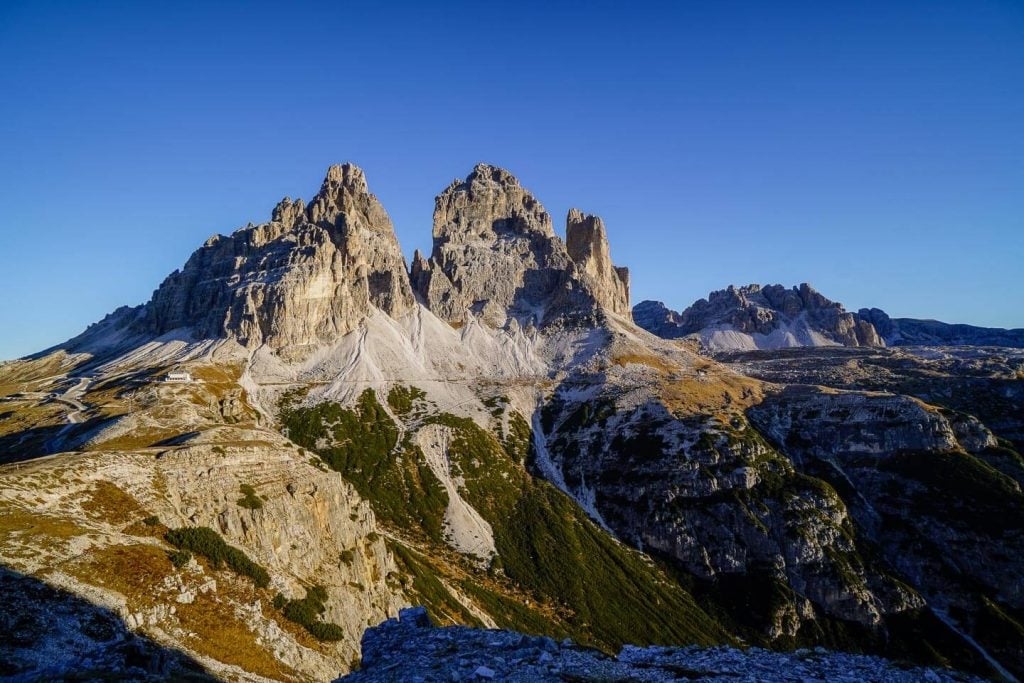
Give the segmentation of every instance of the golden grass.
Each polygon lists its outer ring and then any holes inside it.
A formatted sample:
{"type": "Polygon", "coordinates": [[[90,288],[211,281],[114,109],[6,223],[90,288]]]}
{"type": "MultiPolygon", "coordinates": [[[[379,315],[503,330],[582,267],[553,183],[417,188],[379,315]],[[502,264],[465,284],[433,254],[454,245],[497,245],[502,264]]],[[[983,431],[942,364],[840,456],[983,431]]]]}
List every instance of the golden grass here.
{"type": "Polygon", "coordinates": [[[29,429],[45,427],[63,426],[66,408],[60,404],[54,403],[47,403],[43,404],[32,401],[11,401],[0,403],[0,437],[12,436],[29,429]]]}
{"type": "Polygon", "coordinates": [[[727,371],[707,371],[705,376],[688,377],[678,380],[666,380],[657,387],[659,396],[672,413],[693,413],[717,415],[740,412],[762,400],[763,388],[761,382],[727,371]]]}
{"type": "Polygon", "coordinates": [[[677,365],[670,363],[666,358],[644,353],[623,353],[612,358],[612,364],[622,367],[633,364],[638,364],[647,366],[664,373],[674,372],[680,369],[677,365]]]}
{"type": "Polygon", "coordinates": [[[148,514],[133,497],[108,481],[101,480],[96,482],[88,493],[88,497],[81,503],[81,507],[89,517],[113,524],[124,524],[141,519],[148,514]]]}
{"type": "Polygon", "coordinates": [[[721,415],[740,411],[761,401],[763,390],[761,382],[733,372],[707,359],[695,359],[692,368],[685,369],[674,363],[669,358],[647,353],[628,352],[619,354],[612,358],[612,363],[621,367],[629,365],[643,365],[658,371],[659,379],[655,387],[659,397],[669,410],[676,414],[700,414],[721,415]]]}
{"type": "Polygon", "coordinates": [[[43,389],[39,385],[44,381],[67,372],[74,368],[65,352],[60,351],[35,360],[20,360],[11,362],[0,367],[0,397],[20,392],[24,389],[26,383],[28,391],[37,391],[43,389]]]}
{"type": "Polygon", "coordinates": [[[224,591],[220,587],[223,580],[218,576],[218,593],[199,594],[193,603],[178,605],[177,616],[184,627],[198,636],[185,639],[191,649],[229,665],[234,665],[252,673],[275,680],[296,680],[295,673],[273,657],[264,645],[259,644],[255,635],[227,602],[221,599],[224,591]]]}
{"type": "Polygon", "coordinates": [[[151,429],[133,429],[128,433],[103,441],[88,448],[89,450],[132,451],[151,447],[156,444],[178,436],[182,434],[181,429],[151,429]]]}
{"type": "Polygon", "coordinates": [[[124,595],[134,609],[153,606],[157,602],[153,590],[173,569],[165,551],[153,545],[117,545],[94,549],[69,568],[69,573],[87,583],[108,588],[124,595]]]}
{"type": "MultiPolygon", "coordinates": [[[[269,598],[269,592],[256,589],[223,573],[216,573],[217,592],[198,593],[192,604],[175,603],[176,617],[184,630],[197,634],[185,640],[190,649],[219,661],[274,680],[295,680],[295,673],[272,657],[266,646],[258,643],[256,635],[235,611],[233,604],[250,604],[259,597],[265,603],[269,598]]],[[[67,570],[84,583],[103,587],[124,595],[133,611],[149,608],[167,600],[155,591],[174,570],[164,549],[148,544],[111,546],[91,552],[67,570]]]]}
{"type": "Polygon", "coordinates": [[[199,366],[192,366],[187,369],[195,379],[200,380],[205,383],[225,383],[236,384],[241,377],[242,373],[242,367],[238,365],[203,365],[199,366]]]}
{"type": "Polygon", "coordinates": [[[38,543],[43,543],[42,538],[57,539],[67,539],[87,533],[86,529],[77,525],[69,520],[19,508],[0,508],[0,542],[6,542],[17,536],[32,536],[35,543],[38,537],[38,543]]]}

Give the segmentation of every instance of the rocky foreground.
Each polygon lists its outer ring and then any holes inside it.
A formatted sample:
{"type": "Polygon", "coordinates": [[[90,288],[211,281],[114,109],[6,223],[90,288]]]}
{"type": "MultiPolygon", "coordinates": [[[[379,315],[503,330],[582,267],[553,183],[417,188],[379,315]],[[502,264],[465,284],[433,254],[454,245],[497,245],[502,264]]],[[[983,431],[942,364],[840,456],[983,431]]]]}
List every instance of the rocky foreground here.
{"type": "Polygon", "coordinates": [[[615,681],[659,682],[666,681],[794,682],[825,681],[929,682],[982,680],[965,674],[938,669],[912,668],[882,658],[827,651],[822,648],[781,653],[752,648],[744,651],[728,647],[623,647],[616,658],[564,641],[560,644],[551,638],[530,636],[510,631],[433,626],[424,607],[402,609],[399,616],[365,632],[362,642],[362,669],[338,680],[350,683],[371,683],[379,681],[538,681],[580,682],[615,681]]]}

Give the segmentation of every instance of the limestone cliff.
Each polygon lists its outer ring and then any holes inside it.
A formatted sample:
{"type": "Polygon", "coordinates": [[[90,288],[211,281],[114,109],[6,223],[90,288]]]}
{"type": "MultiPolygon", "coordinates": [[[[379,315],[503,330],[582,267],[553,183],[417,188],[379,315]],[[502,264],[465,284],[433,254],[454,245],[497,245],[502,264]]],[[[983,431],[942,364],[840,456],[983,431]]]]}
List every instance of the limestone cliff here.
{"type": "Polygon", "coordinates": [[[583,214],[578,208],[569,210],[566,222],[566,242],[569,255],[579,267],[595,295],[610,311],[627,317],[631,317],[629,290],[629,272],[627,268],[614,266],[611,259],[609,245],[603,221],[597,216],[583,214]]]}
{"type": "Polygon", "coordinates": [[[628,279],[624,272],[612,268],[602,227],[596,218],[587,229],[570,215],[576,260],[553,230],[551,218],[539,201],[506,170],[479,163],[465,180],[456,180],[436,198],[433,223],[433,250],[429,260],[417,253],[412,268],[413,286],[433,313],[452,323],[463,323],[468,314],[476,314],[492,327],[502,327],[512,319],[521,325],[542,325],[566,316],[591,316],[606,307],[617,314],[628,310],[628,279]]]}
{"type": "Polygon", "coordinates": [[[270,222],[241,229],[229,236],[215,235],[160,286],[142,312],[135,329],[159,335],[181,328],[196,338],[231,336],[250,348],[265,344],[287,355],[301,355],[312,347],[353,331],[374,307],[396,317],[412,309],[413,298],[401,252],[387,213],[368,189],[363,172],[354,165],[331,166],[320,190],[308,206],[286,198],[275,208],[270,222]]]}

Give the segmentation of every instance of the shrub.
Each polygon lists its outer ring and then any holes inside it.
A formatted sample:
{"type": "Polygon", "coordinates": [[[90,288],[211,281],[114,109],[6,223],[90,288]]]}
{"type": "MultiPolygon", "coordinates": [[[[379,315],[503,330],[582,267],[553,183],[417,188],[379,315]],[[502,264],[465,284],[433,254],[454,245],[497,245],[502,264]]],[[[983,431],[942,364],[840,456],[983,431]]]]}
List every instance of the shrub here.
{"type": "MultiPolygon", "coordinates": [[[[323,463],[342,474],[364,498],[370,500],[378,519],[405,528],[420,530],[430,538],[441,541],[444,515],[448,504],[447,493],[428,465],[422,451],[410,440],[399,443],[399,428],[378,401],[373,389],[366,389],[353,407],[347,408],[335,402],[322,403],[310,408],[282,406],[281,419],[291,440],[319,454],[323,463]]],[[[399,389],[399,394],[419,397],[414,389],[399,389]]]]}
{"type": "Polygon", "coordinates": [[[248,484],[240,484],[240,491],[244,496],[237,501],[237,504],[241,507],[253,510],[261,509],[263,507],[263,503],[257,495],[253,486],[248,484]]]}
{"type": "Polygon", "coordinates": [[[236,574],[249,577],[257,586],[262,588],[269,585],[270,578],[266,569],[249,559],[242,551],[227,544],[217,532],[207,527],[187,527],[169,531],[165,536],[167,541],[181,550],[188,551],[205,557],[214,569],[218,569],[225,564],[236,574]]]}
{"type": "Polygon", "coordinates": [[[274,605],[281,610],[285,618],[304,627],[308,632],[320,641],[334,641],[343,639],[345,634],[342,628],[336,624],[321,621],[321,616],[326,610],[326,603],[328,596],[326,589],[317,585],[306,588],[306,597],[296,600],[285,600],[280,594],[275,598],[274,605]]]}
{"type": "Polygon", "coordinates": [[[350,549],[345,549],[340,554],[340,561],[345,564],[351,564],[354,560],[354,552],[350,549]]]}
{"type": "Polygon", "coordinates": [[[160,523],[158,516],[152,515],[143,519],[143,523],[148,526],[158,526],[160,523]]]}
{"type": "Polygon", "coordinates": [[[406,387],[395,385],[389,392],[387,396],[387,402],[394,412],[399,415],[405,415],[411,411],[416,401],[426,398],[425,392],[413,386],[406,387]]]}
{"type": "Polygon", "coordinates": [[[192,558],[192,553],[186,550],[178,550],[169,554],[169,558],[173,566],[180,569],[188,565],[192,558]]]}
{"type": "Polygon", "coordinates": [[[212,452],[213,452],[220,455],[226,455],[226,452],[224,448],[220,446],[215,446],[212,448],[212,452]]]}

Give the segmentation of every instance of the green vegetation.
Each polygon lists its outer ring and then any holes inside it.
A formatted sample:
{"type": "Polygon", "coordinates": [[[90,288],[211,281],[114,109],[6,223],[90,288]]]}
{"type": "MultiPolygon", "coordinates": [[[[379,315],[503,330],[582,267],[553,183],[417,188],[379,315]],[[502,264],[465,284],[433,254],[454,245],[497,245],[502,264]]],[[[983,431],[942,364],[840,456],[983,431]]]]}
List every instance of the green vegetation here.
{"type": "Polygon", "coordinates": [[[516,463],[525,465],[532,451],[532,430],[526,420],[517,412],[512,412],[509,417],[508,431],[503,442],[504,448],[516,463]]]}
{"type": "MultiPolygon", "coordinates": [[[[454,430],[448,454],[465,479],[465,498],[491,524],[504,573],[518,585],[536,595],[539,602],[556,605],[570,615],[565,622],[570,635],[581,642],[614,649],[625,643],[671,644],[724,642],[729,638],[698,606],[684,590],[639,553],[620,544],[588,518],[581,508],[549,483],[531,478],[519,463],[517,452],[510,453],[497,438],[468,419],[444,414],[429,419],[454,430]]],[[[506,604],[494,615],[502,626],[513,620],[520,627],[531,622],[506,604]]]]}
{"type": "Polygon", "coordinates": [[[354,551],[350,549],[346,549],[341,552],[339,558],[342,564],[351,564],[354,560],[354,551]]]}
{"type": "Polygon", "coordinates": [[[236,574],[249,577],[257,587],[263,588],[269,585],[270,578],[266,569],[249,559],[242,551],[227,544],[217,532],[207,527],[188,527],[171,530],[165,535],[165,539],[171,544],[183,551],[188,551],[205,557],[214,569],[218,569],[225,564],[236,574]]]}
{"type": "MultiPolygon", "coordinates": [[[[511,413],[506,434],[494,434],[468,419],[445,413],[428,417],[422,423],[442,425],[450,429],[448,452],[453,472],[464,479],[463,497],[492,525],[499,557],[490,569],[468,567],[464,578],[452,579],[462,592],[471,596],[502,626],[561,637],[567,635],[585,643],[613,650],[625,643],[664,644],[729,642],[729,636],[697,606],[689,594],[641,554],[619,543],[589,519],[581,508],[551,485],[530,476],[524,466],[531,444],[531,427],[521,415],[511,413]],[[522,593],[533,596],[524,606],[522,593]]],[[[304,409],[283,404],[280,416],[291,440],[319,454],[326,463],[344,476],[373,507],[378,518],[413,538],[424,537],[445,553],[441,531],[447,496],[411,439],[399,443],[399,431],[371,390],[366,390],[351,409],[331,402],[304,409]]],[[[440,580],[438,569],[419,552],[395,541],[387,542],[412,583],[411,590],[438,617],[465,624],[479,623],[440,580]]],[[[409,406],[404,391],[392,392],[388,403],[396,413],[409,406]]],[[[493,409],[505,402],[495,399],[493,409]]]]}
{"type": "Polygon", "coordinates": [[[169,554],[169,558],[173,566],[180,569],[188,565],[192,558],[192,553],[186,550],[178,550],[169,554]]]}
{"type": "Polygon", "coordinates": [[[504,411],[509,402],[508,398],[504,396],[496,396],[494,397],[488,397],[482,401],[483,405],[487,408],[493,417],[500,417],[504,411]]]}
{"type": "Polygon", "coordinates": [[[274,599],[274,606],[282,611],[285,618],[302,626],[319,641],[336,641],[344,639],[345,634],[342,628],[336,624],[322,621],[322,616],[326,610],[326,603],[328,596],[325,588],[317,585],[306,588],[306,597],[296,600],[287,600],[279,593],[274,599]]]}
{"type": "Polygon", "coordinates": [[[240,491],[244,496],[237,501],[237,504],[241,507],[253,510],[261,509],[263,507],[263,503],[257,495],[253,486],[248,484],[240,484],[240,491]]]}
{"type": "Polygon", "coordinates": [[[397,526],[412,530],[420,529],[429,539],[441,540],[444,513],[448,503],[447,494],[427,464],[421,450],[408,440],[398,445],[398,428],[379,403],[373,390],[368,389],[362,393],[353,409],[347,409],[334,402],[320,404],[312,408],[282,409],[281,418],[289,437],[297,443],[318,453],[327,465],[342,474],[357,490],[361,496],[371,501],[378,517],[397,526]],[[317,449],[317,444],[325,441],[331,445],[317,449]]]}
{"type": "Polygon", "coordinates": [[[152,515],[148,516],[141,521],[147,526],[158,526],[160,523],[158,516],[152,515]]]}
{"type": "Polygon", "coordinates": [[[1024,528],[1024,498],[1013,480],[976,457],[960,452],[904,452],[882,461],[879,465],[881,469],[918,482],[924,486],[914,486],[911,496],[915,516],[927,515],[941,520],[953,528],[969,529],[972,533],[984,533],[997,539],[1004,533],[1024,528]]]}
{"type": "Polygon", "coordinates": [[[399,415],[405,415],[412,412],[415,402],[426,398],[425,392],[413,386],[405,387],[396,384],[389,392],[387,398],[388,404],[395,413],[399,415]]]}
{"type": "Polygon", "coordinates": [[[437,577],[437,573],[426,558],[419,553],[398,542],[389,541],[388,546],[398,563],[404,570],[404,574],[411,577],[413,591],[417,597],[417,602],[426,606],[432,615],[467,625],[479,627],[483,625],[477,618],[458,601],[437,577]]]}

